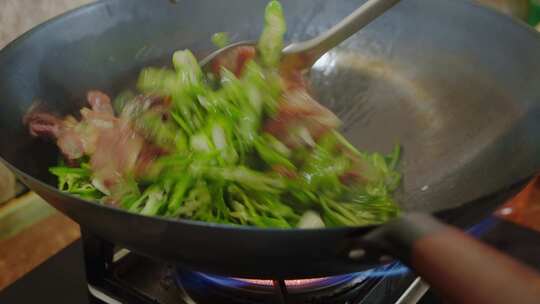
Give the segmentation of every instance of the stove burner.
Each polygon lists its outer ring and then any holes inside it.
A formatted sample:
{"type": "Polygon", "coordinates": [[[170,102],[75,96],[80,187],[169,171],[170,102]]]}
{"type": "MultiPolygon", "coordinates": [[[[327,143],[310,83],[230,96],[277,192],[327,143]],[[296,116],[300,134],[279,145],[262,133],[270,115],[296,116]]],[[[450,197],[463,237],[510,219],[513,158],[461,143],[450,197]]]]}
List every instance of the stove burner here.
{"type": "MultiPolygon", "coordinates": [[[[332,277],[316,278],[308,279],[286,280],[283,281],[285,286],[289,292],[307,292],[320,289],[321,288],[328,288],[351,280],[356,275],[350,274],[352,275],[345,275],[332,277]]],[[[246,288],[269,289],[273,290],[275,287],[275,280],[250,279],[238,278],[231,278],[201,273],[196,273],[211,282],[225,286],[228,286],[234,288],[246,288]]]]}
{"type": "MultiPolygon", "coordinates": [[[[314,285],[319,283],[323,283],[331,278],[314,278],[312,279],[284,280],[285,287],[289,289],[303,288],[307,288],[314,285]]],[[[237,280],[256,285],[261,286],[274,287],[274,281],[270,280],[247,279],[237,278],[230,278],[233,280],[237,280]]]]}
{"type": "MultiPolygon", "coordinates": [[[[362,272],[338,276],[315,278],[307,280],[257,280],[241,278],[232,278],[191,271],[167,263],[142,256],[115,246],[88,233],[83,233],[86,269],[88,282],[93,299],[99,299],[108,303],[118,303],[102,299],[101,295],[105,295],[113,299],[118,299],[122,303],[145,304],[192,304],[196,303],[229,304],[341,304],[395,303],[417,277],[400,263],[389,264],[362,272]]],[[[103,303],[98,301],[93,303],[103,303]]]]}
{"type": "Polygon", "coordinates": [[[295,280],[266,280],[233,278],[188,271],[181,269],[177,269],[177,283],[182,288],[197,302],[206,303],[248,304],[261,303],[323,303],[327,304],[340,303],[357,303],[351,300],[359,298],[361,294],[373,287],[379,278],[403,275],[409,272],[407,268],[399,263],[395,263],[358,273],[329,277],[295,280]]]}

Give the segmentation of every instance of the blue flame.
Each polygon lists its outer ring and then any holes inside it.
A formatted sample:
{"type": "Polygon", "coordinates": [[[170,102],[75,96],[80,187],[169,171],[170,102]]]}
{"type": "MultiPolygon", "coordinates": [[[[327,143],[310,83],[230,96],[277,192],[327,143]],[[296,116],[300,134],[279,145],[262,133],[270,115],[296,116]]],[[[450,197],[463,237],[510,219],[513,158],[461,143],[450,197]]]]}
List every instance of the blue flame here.
{"type": "MultiPolygon", "coordinates": [[[[236,288],[248,287],[253,286],[267,286],[265,285],[259,285],[256,283],[251,282],[240,279],[219,276],[215,275],[211,275],[203,273],[195,273],[204,279],[205,279],[221,286],[226,286],[236,288]]],[[[324,278],[320,278],[322,279],[313,283],[307,283],[304,285],[297,287],[308,287],[316,285],[319,286],[329,286],[343,282],[349,281],[354,278],[357,274],[345,274],[347,275],[342,275],[324,278]]],[[[291,286],[291,288],[295,288],[295,286],[291,286]]]]}
{"type": "MultiPolygon", "coordinates": [[[[390,276],[395,276],[407,274],[410,271],[408,267],[398,262],[375,268],[371,270],[325,278],[313,284],[320,286],[331,286],[338,283],[354,280],[362,280],[370,278],[376,278],[390,276]]],[[[242,288],[257,285],[253,283],[239,279],[207,274],[198,272],[194,274],[199,276],[204,279],[221,286],[226,286],[234,288],[242,288]]],[[[310,284],[306,284],[304,287],[313,286],[310,284]]]]}
{"type": "Polygon", "coordinates": [[[406,274],[410,272],[409,268],[403,264],[399,262],[395,262],[391,264],[379,267],[367,271],[356,273],[360,276],[365,276],[371,278],[382,277],[393,276],[397,276],[406,274]]]}
{"type": "Polygon", "coordinates": [[[235,288],[239,288],[249,286],[252,284],[250,283],[232,278],[206,274],[198,272],[196,274],[200,276],[205,279],[210,281],[221,286],[227,286],[235,288]]]}
{"type": "Polygon", "coordinates": [[[467,232],[472,235],[476,237],[478,237],[482,235],[496,225],[497,221],[494,217],[488,217],[479,223],[468,229],[467,232]]]}

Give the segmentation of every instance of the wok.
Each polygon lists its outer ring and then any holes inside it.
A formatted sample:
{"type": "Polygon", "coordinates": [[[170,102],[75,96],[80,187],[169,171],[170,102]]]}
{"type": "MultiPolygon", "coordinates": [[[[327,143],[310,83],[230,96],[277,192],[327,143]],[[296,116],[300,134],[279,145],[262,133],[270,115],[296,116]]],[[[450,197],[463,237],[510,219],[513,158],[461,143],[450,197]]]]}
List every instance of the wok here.
{"type": "MultiPolygon", "coordinates": [[[[388,151],[396,143],[401,143],[404,152],[401,163],[404,180],[396,197],[406,213],[400,219],[382,226],[300,230],[260,229],[142,216],[79,199],[56,190],[55,181],[46,169],[57,162],[58,152],[54,145],[30,137],[22,122],[22,116],[36,98],[61,114],[72,113],[83,105],[85,91],[96,88],[113,95],[132,83],[143,66],[166,64],[175,49],[189,48],[202,57],[213,49],[209,39],[213,32],[228,31],[234,40],[256,40],[262,28],[262,14],[266,1],[244,0],[217,1],[203,0],[165,1],[117,0],[99,2],[82,7],[43,24],[23,35],[0,52],[0,156],[22,181],[55,207],[98,236],[140,253],[180,264],[196,270],[231,276],[255,278],[304,278],[355,272],[379,264],[384,253],[402,259],[437,287],[459,296],[456,301],[464,304],[468,290],[479,288],[479,281],[486,281],[487,287],[501,291],[493,304],[519,294],[525,302],[527,293],[519,288],[498,289],[503,275],[517,286],[525,279],[534,277],[531,271],[424,214],[431,213],[464,229],[478,219],[467,210],[490,211],[491,207],[514,194],[540,167],[540,36],[531,29],[511,19],[468,2],[457,0],[404,0],[316,63],[309,74],[316,96],[344,121],[343,133],[358,147],[370,151],[388,151]],[[466,221],[452,221],[455,214],[466,221]]],[[[297,0],[283,2],[288,25],[288,41],[305,40],[328,28],[364,1],[297,0]]]]}

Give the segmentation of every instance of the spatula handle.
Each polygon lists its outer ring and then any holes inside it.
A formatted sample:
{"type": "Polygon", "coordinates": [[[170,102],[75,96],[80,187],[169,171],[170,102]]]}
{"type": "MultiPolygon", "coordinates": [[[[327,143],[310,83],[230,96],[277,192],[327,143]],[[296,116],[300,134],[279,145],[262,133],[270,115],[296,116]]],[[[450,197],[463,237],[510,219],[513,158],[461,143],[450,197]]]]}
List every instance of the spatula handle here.
{"type": "Polygon", "coordinates": [[[310,58],[304,63],[310,66],[324,54],[360,30],[400,1],[401,0],[369,0],[330,29],[313,39],[301,42],[291,44],[284,48],[283,53],[285,56],[290,55],[300,55],[304,58],[310,58]]]}

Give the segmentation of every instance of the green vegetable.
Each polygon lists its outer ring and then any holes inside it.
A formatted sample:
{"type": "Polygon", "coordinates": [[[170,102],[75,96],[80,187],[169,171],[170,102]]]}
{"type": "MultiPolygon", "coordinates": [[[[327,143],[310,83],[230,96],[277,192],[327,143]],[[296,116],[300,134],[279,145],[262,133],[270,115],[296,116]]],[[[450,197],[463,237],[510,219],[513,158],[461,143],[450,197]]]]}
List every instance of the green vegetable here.
{"type": "Polygon", "coordinates": [[[95,186],[91,182],[91,171],[86,168],[73,168],[64,166],[50,167],[49,171],[58,178],[58,188],[63,191],[68,192],[85,199],[94,200],[100,200],[104,194],[97,190],[95,186]]]}
{"type": "Polygon", "coordinates": [[[214,45],[215,45],[219,48],[222,48],[228,45],[230,40],[230,39],[227,33],[223,32],[219,32],[214,34],[211,39],[214,45]]]}
{"type": "Polygon", "coordinates": [[[173,122],[164,122],[161,114],[149,111],[147,111],[140,116],[134,119],[134,127],[144,136],[149,140],[159,146],[171,150],[183,151],[187,149],[187,141],[186,137],[180,128],[176,126],[173,122]]]}
{"type": "Polygon", "coordinates": [[[275,193],[279,193],[284,189],[286,185],[282,178],[261,173],[255,171],[242,166],[227,168],[212,167],[204,168],[205,177],[209,179],[221,179],[230,182],[234,182],[247,188],[264,192],[275,193]]]}
{"type": "MultiPolygon", "coordinates": [[[[309,228],[382,223],[398,215],[400,211],[391,196],[402,178],[397,169],[400,154],[399,145],[388,155],[359,151],[335,130],[316,135],[310,133],[310,121],[304,124],[297,122],[290,130],[302,138],[303,144],[299,146],[289,145],[280,134],[271,134],[264,128],[269,119],[280,121],[281,108],[285,89],[278,70],[286,27],[281,5],[278,1],[272,0],[267,5],[264,18],[265,26],[257,46],[257,57],[245,63],[240,75],[224,68],[211,78],[204,74],[195,57],[189,50],[175,51],[172,57],[172,68],[144,68],[138,77],[137,92],[125,91],[114,100],[114,107],[119,120],[126,123],[145,139],[145,143],[166,152],[150,163],[142,173],[129,172],[118,177],[117,185],[108,189],[93,174],[89,161],[92,155],[85,155],[77,169],[61,165],[50,168],[51,173],[57,176],[59,189],[89,199],[106,203],[112,201],[118,206],[135,213],[154,216],[163,216],[237,225],[288,228],[296,227],[309,228]],[[157,96],[164,103],[154,106],[146,102],[157,96]]],[[[211,40],[221,48],[229,42],[226,33],[216,33],[211,40]]]]}
{"type": "Polygon", "coordinates": [[[137,87],[144,93],[154,94],[166,96],[177,96],[181,94],[185,84],[181,78],[173,71],[168,70],[164,69],[150,68],[145,68],[140,74],[137,87]]]}
{"type": "Polygon", "coordinates": [[[264,18],[265,20],[265,26],[258,43],[258,49],[261,54],[261,58],[266,67],[276,67],[278,64],[281,57],[281,51],[283,48],[283,38],[286,31],[286,24],[281,5],[277,0],[272,0],[266,7],[264,18]]]}
{"type": "Polygon", "coordinates": [[[117,186],[115,194],[118,198],[121,207],[125,209],[130,209],[133,204],[139,199],[141,195],[140,191],[139,186],[136,181],[132,178],[127,177],[123,180],[121,184],[117,186]]]}
{"type": "Polygon", "coordinates": [[[172,215],[177,215],[177,211],[180,207],[191,184],[193,180],[189,175],[185,174],[178,179],[175,185],[168,203],[168,207],[167,212],[172,215]]]}
{"type": "Polygon", "coordinates": [[[173,55],[173,64],[175,69],[179,74],[181,79],[183,83],[187,82],[193,85],[197,84],[202,76],[202,71],[194,55],[188,50],[182,51],[176,51],[173,55]]]}
{"type": "Polygon", "coordinates": [[[296,169],[295,165],[288,159],[290,152],[288,148],[272,136],[269,134],[265,134],[254,141],[255,148],[260,157],[270,166],[277,166],[281,165],[288,169],[292,170],[296,169]]]}
{"type": "Polygon", "coordinates": [[[167,189],[164,185],[160,184],[154,184],[146,189],[139,199],[132,204],[128,210],[132,212],[140,213],[146,215],[155,215],[159,214],[162,209],[166,206],[167,200],[166,202],[167,189]]]}
{"type": "Polygon", "coordinates": [[[123,92],[116,97],[113,102],[113,107],[116,113],[118,114],[122,113],[123,110],[126,104],[130,102],[135,97],[133,93],[132,92],[128,90],[123,92]]]}

